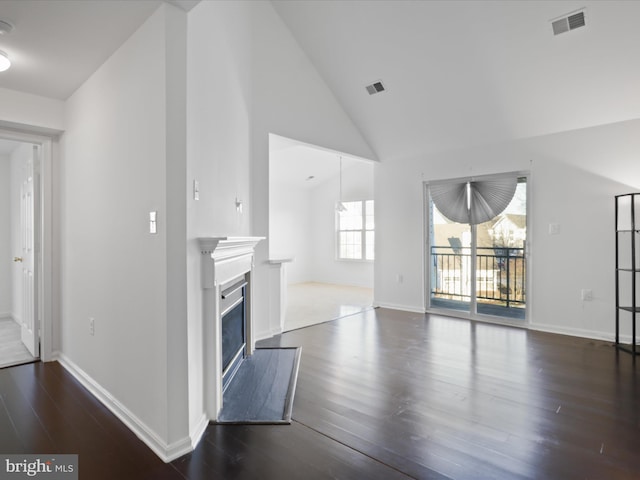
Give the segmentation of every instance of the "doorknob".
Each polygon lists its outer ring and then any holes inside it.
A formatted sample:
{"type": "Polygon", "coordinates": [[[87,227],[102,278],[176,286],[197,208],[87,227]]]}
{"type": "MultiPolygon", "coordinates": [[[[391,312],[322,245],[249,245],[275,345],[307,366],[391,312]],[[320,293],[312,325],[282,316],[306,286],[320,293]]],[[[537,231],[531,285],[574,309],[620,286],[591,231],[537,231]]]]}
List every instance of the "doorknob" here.
{"type": "Polygon", "coordinates": [[[14,262],[22,262],[23,260],[23,258],[21,257],[14,257],[14,262]]]}

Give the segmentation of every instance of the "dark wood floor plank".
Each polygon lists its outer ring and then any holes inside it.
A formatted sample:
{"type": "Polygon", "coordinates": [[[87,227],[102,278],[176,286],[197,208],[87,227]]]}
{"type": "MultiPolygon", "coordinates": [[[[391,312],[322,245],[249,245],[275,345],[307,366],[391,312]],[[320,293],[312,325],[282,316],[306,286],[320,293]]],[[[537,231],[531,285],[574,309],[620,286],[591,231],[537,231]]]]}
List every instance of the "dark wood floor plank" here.
{"type": "Polygon", "coordinates": [[[20,451],[14,453],[55,454],[78,454],[80,478],[95,479],[160,478],[185,479],[172,465],[163,462],[94,397],[57,363],[47,363],[37,363],[9,368],[0,373],[0,391],[20,437],[20,451]]]}
{"type": "Polygon", "coordinates": [[[86,394],[86,390],[81,386],[77,380],[69,375],[59,363],[46,364],[47,374],[43,374],[44,364],[40,364],[35,370],[38,374],[41,383],[49,395],[58,398],[67,398],[75,416],[83,418],[76,418],[76,421],[82,421],[83,425],[90,425],[91,431],[100,431],[103,441],[110,443],[120,456],[128,458],[128,460],[144,469],[148,466],[152,468],[158,466],[158,458],[148,447],[138,440],[134,433],[130,430],[120,421],[115,421],[114,415],[100,402],[95,397],[86,394]]]}
{"type": "Polygon", "coordinates": [[[378,310],[374,313],[343,319],[315,328],[313,339],[303,329],[266,341],[266,345],[303,346],[303,355],[293,418],[342,441],[355,444],[369,455],[382,451],[387,461],[402,464],[402,452],[413,461],[404,465],[422,465],[454,478],[469,478],[469,471],[486,478],[595,478],[621,478],[640,474],[636,445],[640,439],[638,416],[640,395],[634,383],[635,373],[629,358],[621,358],[609,343],[483,324],[448,318],[378,310]],[[408,443],[396,439],[403,431],[413,439],[408,443]],[[560,460],[564,454],[569,462],[560,460]]]}
{"type": "Polygon", "coordinates": [[[609,343],[436,316],[379,309],[294,331],[260,342],[261,346],[303,347],[291,425],[210,425],[196,451],[165,465],[58,363],[28,365],[0,370],[0,451],[4,453],[79,453],[82,479],[226,479],[370,479],[640,479],[640,376],[634,358],[616,351],[609,343]]]}
{"type": "Polygon", "coordinates": [[[7,453],[21,453],[25,447],[20,434],[19,427],[15,424],[13,411],[10,398],[11,394],[12,385],[9,378],[0,371],[0,452],[7,453]]]}
{"type": "MultiPolygon", "coordinates": [[[[0,394],[2,397],[2,406],[7,416],[10,420],[10,425],[20,441],[20,451],[15,453],[20,453],[28,451],[35,451],[45,453],[54,451],[54,445],[52,440],[48,434],[37,413],[33,409],[22,394],[11,376],[11,370],[6,370],[0,373],[0,394]]],[[[1,436],[4,440],[10,434],[10,430],[2,429],[3,435],[1,436]]],[[[4,448],[1,452],[8,452],[4,448]]]]}

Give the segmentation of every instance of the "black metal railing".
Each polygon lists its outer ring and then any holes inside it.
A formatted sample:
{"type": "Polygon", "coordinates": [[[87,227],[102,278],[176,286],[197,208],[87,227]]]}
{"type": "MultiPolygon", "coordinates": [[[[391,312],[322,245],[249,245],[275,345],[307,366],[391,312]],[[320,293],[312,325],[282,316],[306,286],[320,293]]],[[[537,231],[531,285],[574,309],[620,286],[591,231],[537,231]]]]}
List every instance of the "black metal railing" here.
{"type": "MultiPolygon", "coordinates": [[[[476,252],[476,299],[508,306],[523,306],[526,302],[526,273],[525,252],[524,248],[502,247],[477,247],[476,252]]],[[[431,246],[431,259],[433,267],[431,278],[431,293],[432,297],[464,300],[468,301],[471,294],[470,282],[471,248],[453,248],[449,246],[431,246]]]]}

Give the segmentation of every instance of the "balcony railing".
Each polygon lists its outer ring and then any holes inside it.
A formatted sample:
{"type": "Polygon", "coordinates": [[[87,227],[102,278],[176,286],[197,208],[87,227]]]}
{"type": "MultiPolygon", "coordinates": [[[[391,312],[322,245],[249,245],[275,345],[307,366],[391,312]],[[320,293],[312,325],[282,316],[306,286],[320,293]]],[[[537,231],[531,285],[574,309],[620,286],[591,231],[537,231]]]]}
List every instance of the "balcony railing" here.
{"type": "MultiPolygon", "coordinates": [[[[481,302],[498,304],[508,307],[523,307],[526,302],[526,268],[524,248],[500,247],[477,247],[476,252],[476,298],[481,302]]],[[[431,274],[431,297],[456,300],[469,301],[471,294],[471,248],[453,248],[449,246],[431,246],[431,260],[433,267],[431,274]]]]}

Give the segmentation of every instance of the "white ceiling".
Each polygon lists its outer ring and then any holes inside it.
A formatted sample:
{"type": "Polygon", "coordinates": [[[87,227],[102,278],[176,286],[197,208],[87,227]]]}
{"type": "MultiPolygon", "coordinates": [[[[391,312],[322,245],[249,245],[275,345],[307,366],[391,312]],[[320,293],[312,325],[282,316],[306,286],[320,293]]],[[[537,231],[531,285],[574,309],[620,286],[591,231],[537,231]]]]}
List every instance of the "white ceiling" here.
{"type": "Polygon", "coordinates": [[[57,99],[66,99],[141,25],[160,4],[162,0],[0,0],[0,18],[15,25],[12,33],[0,36],[0,49],[8,54],[13,66],[7,71],[0,73],[0,87],[16,90],[57,99]]]}
{"type": "MultiPolygon", "coordinates": [[[[640,64],[635,53],[640,42],[640,1],[603,1],[565,0],[551,1],[365,0],[324,1],[320,0],[290,1],[274,0],[275,8],[373,149],[383,161],[398,158],[546,134],[636,118],[640,118],[640,64]],[[549,20],[586,6],[587,27],[553,37],[549,20]],[[389,91],[371,97],[364,86],[381,78],[389,91]]],[[[135,30],[160,4],[161,0],[0,0],[0,17],[16,25],[13,34],[0,36],[0,49],[7,52],[15,63],[9,71],[0,73],[0,87],[66,100],[135,30]]],[[[188,11],[199,0],[166,0],[188,11]]]]}
{"type": "Polygon", "coordinates": [[[640,2],[616,1],[384,1],[276,1],[275,7],[333,92],[381,159],[386,160],[546,134],[636,118],[640,117],[640,64],[637,60],[637,48],[640,43],[640,2]],[[586,6],[587,27],[553,37],[549,20],[586,6]],[[370,97],[364,86],[380,79],[389,87],[387,91],[370,97]]]}
{"type": "Polygon", "coordinates": [[[340,169],[340,158],[342,158],[342,165],[343,171],[359,168],[363,175],[371,174],[372,163],[358,158],[298,142],[287,138],[275,135],[270,135],[269,149],[270,153],[269,176],[270,184],[278,188],[288,188],[309,189],[314,188],[327,181],[334,180],[339,177],[340,169]]]}

